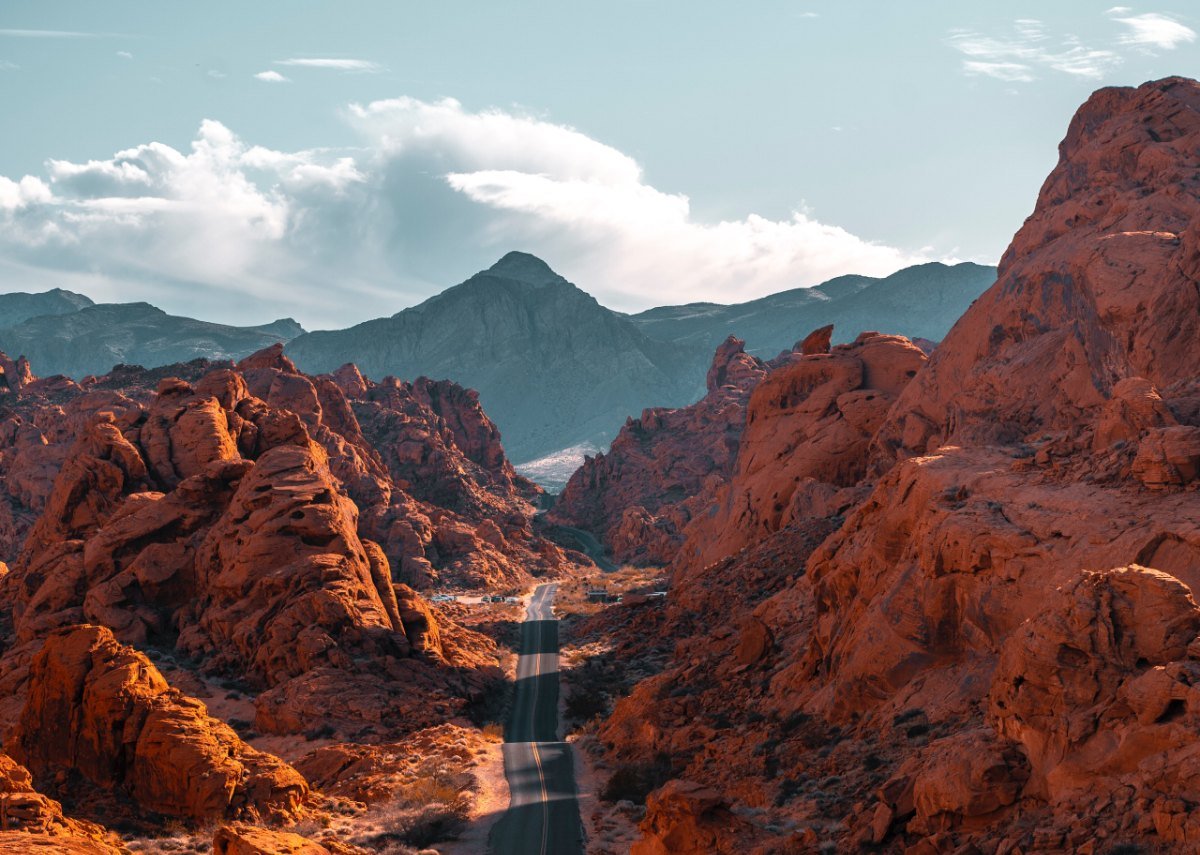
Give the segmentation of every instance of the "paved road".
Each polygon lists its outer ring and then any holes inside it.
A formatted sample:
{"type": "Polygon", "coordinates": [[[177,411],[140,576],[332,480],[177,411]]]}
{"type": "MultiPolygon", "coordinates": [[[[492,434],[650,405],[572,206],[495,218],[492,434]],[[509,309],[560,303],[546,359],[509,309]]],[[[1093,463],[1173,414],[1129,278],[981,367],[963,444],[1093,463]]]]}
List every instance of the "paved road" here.
{"type": "Polygon", "coordinates": [[[523,622],[515,697],[503,748],[505,771],[511,791],[510,807],[491,832],[490,845],[493,855],[583,855],[582,829],[570,747],[558,739],[558,623],[551,610],[556,584],[548,584],[537,587],[523,622]]]}

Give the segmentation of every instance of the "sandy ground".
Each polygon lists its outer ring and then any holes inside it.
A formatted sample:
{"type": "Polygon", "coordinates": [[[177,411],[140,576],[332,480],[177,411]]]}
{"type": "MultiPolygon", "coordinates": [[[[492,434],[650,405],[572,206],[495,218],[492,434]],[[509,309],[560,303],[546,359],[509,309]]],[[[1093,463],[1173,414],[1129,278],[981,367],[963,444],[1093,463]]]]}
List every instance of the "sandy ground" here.
{"type": "Polygon", "coordinates": [[[477,790],[469,824],[457,841],[438,843],[435,848],[442,855],[479,855],[487,851],[487,841],[493,826],[509,807],[510,793],[503,767],[502,743],[489,743],[486,756],[482,757],[478,766],[472,770],[477,782],[477,790]]]}
{"type": "Polygon", "coordinates": [[[573,748],[581,817],[584,826],[587,855],[623,855],[629,852],[632,845],[639,837],[637,823],[641,817],[642,809],[631,805],[611,805],[600,800],[598,795],[611,772],[606,768],[600,767],[584,746],[585,741],[593,737],[576,735],[567,738],[573,748]]]}
{"type": "MultiPolygon", "coordinates": [[[[590,855],[625,855],[639,836],[636,826],[641,817],[642,809],[629,805],[614,806],[600,800],[599,795],[611,772],[586,750],[587,743],[595,738],[586,732],[565,733],[566,725],[565,705],[568,689],[572,661],[581,657],[581,651],[571,644],[561,643],[560,648],[560,684],[559,707],[560,732],[572,747],[578,799],[585,837],[585,851],[590,855]]],[[[566,606],[570,609],[590,608],[583,598],[566,606]]],[[[555,612],[559,613],[557,602],[555,612]]]]}

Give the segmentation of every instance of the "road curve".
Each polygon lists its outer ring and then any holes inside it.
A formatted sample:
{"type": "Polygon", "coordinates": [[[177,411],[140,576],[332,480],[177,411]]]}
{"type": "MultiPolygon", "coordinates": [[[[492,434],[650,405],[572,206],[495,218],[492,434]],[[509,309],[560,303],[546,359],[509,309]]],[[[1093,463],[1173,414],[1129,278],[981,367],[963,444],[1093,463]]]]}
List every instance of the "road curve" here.
{"type": "Polygon", "coordinates": [[[558,623],[551,610],[557,584],[540,585],[532,597],[522,629],[515,695],[503,747],[505,772],[511,792],[510,808],[494,827],[490,837],[490,851],[495,855],[581,855],[584,851],[571,748],[558,739],[558,623]]]}

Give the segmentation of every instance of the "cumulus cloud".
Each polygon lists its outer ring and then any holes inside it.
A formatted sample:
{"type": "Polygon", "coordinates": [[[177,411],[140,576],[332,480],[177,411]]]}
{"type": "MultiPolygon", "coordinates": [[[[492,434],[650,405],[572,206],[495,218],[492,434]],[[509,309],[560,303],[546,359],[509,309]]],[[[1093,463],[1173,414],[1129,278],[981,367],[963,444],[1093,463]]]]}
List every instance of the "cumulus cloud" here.
{"type": "Polygon", "coordinates": [[[279,83],[290,82],[290,78],[274,70],[265,70],[254,75],[255,78],[261,81],[275,83],[279,83]]]}
{"type": "Polygon", "coordinates": [[[133,54],[128,51],[121,50],[116,52],[116,56],[125,59],[133,60],[133,54]]]}
{"type": "Polygon", "coordinates": [[[1196,40],[1197,34],[1194,30],[1166,15],[1155,13],[1132,14],[1132,8],[1118,6],[1109,9],[1107,14],[1115,21],[1125,26],[1127,30],[1119,39],[1119,43],[1146,48],[1156,48],[1166,50],[1172,50],[1184,43],[1190,43],[1196,40]]]}
{"type": "Polygon", "coordinates": [[[49,189],[44,182],[34,176],[25,176],[17,182],[0,175],[0,211],[13,211],[38,202],[46,202],[50,200],[51,194],[49,189]]]}
{"type": "Polygon", "coordinates": [[[738,301],[852,272],[881,275],[926,259],[925,254],[873,243],[800,210],[781,220],[754,215],[708,223],[694,216],[688,196],[650,186],[634,158],[573,128],[502,110],[470,111],[457,101],[399,98],[348,107],[344,115],[361,136],[361,145],[345,150],[321,149],[287,152],[247,143],[218,121],[205,121],[188,151],[153,142],[88,162],[48,161],[45,178],[0,179],[0,284],[23,285],[74,283],[97,299],[146,299],[174,311],[239,323],[291,314],[313,328],[343,325],[397,310],[462,279],[514,248],[535,252],[606,304],[621,309],[700,300],[738,301]]]}
{"type": "Polygon", "coordinates": [[[9,61],[4,60],[0,60],[0,71],[18,70],[19,66],[18,65],[9,61]]]}
{"type": "Polygon", "coordinates": [[[383,67],[375,62],[358,59],[320,58],[292,58],[276,61],[276,65],[284,66],[335,70],[352,72],[375,73],[382,71],[383,67]]]}
{"type": "Polygon", "coordinates": [[[969,75],[984,75],[1010,82],[1028,82],[1036,80],[1038,70],[1048,70],[1091,79],[1101,78],[1107,71],[1121,63],[1121,58],[1115,51],[1086,46],[1075,35],[1067,35],[1058,39],[1051,38],[1042,22],[1036,19],[1017,19],[1011,34],[997,37],[961,29],[952,31],[948,39],[949,45],[964,55],[963,72],[969,75]]]}

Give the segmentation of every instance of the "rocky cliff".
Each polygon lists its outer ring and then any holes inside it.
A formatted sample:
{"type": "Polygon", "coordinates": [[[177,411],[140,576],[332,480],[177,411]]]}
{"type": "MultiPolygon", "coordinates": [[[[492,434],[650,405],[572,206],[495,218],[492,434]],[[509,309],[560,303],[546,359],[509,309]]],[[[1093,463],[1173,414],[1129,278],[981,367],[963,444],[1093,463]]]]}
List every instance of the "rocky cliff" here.
{"type": "Polygon", "coordinates": [[[535,487],[515,474],[475,394],[448,382],[366,382],[353,366],[315,378],[299,372],[276,344],[235,364],[198,361],[154,371],[129,368],[79,383],[18,370],[0,399],[0,474],[7,492],[0,511],[0,721],[8,753],[31,771],[38,790],[71,803],[93,819],[109,816],[131,823],[292,820],[304,813],[311,787],[289,764],[251,747],[184,690],[213,694],[212,683],[235,687],[256,732],[286,739],[316,733],[368,742],[396,738],[470,712],[501,680],[495,643],[438,614],[409,584],[522,585],[534,574],[554,574],[568,566],[562,551],[532,533],[535,487]]]}
{"type": "Polygon", "coordinates": [[[685,527],[729,477],[745,420],[746,403],[752,390],[766,375],[768,365],[744,352],[744,342],[731,336],[717,350],[706,378],[707,394],[698,402],[682,409],[658,408],[644,410],[640,418],[628,420],[607,452],[589,458],[570,480],[548,517],[553,523],[586,529],[597,535],[616,561],[640,564],[666,564],[679,549],[685,527]]]}
{"type": "Polygon", "coordinates": [[[1200,653],[1200,534],[1194,514],[1200,461],[1199,232],[1200,83],[1169,79],[1095,93],[1075,116],[1035,208],[1004,257],[996,284],[964,315],[928,361],[889,337],[859,339],[859,353],[798,362],[757,386],[729,490],[710,526],[694,523],[673,568],[671,618],[685,635],[667,671],[639,685],[601,729],[616,759],[633,766],[659,754],[675,782],[651,797],[638,852],[708,852],[715,841],[751,851],[1017,852],[1192,851],[1200,842],[1192,808],[1200,799],[1192,678],[1200,653]],[[875,376],[865,384],[891,404],[857,420],[846,384],[875,376]],[[876,362],[861,351],[868,346],[900,350],[876,362]]]}

